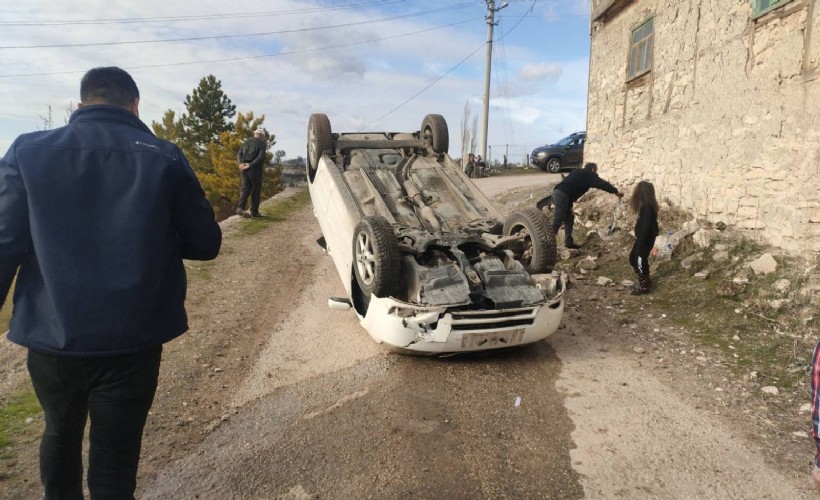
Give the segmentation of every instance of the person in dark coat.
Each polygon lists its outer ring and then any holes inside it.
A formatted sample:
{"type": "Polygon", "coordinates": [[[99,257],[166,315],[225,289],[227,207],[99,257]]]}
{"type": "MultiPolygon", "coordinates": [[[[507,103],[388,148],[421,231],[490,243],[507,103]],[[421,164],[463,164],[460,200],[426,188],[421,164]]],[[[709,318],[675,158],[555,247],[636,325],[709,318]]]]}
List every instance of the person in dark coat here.
{"type": "Polygon", "coordinates": [[[648,260],[656,239],[659,233],[658,220],[659,205],[657,201],[653,184],[647,181],[641,181],[634,187],[630,201],[630,207],[638,216],[635,227],[635,234],[636,238],[629,256],[629,262],[638,276],[639,281],[630,293],[634,295],[646,294],[650,292],[651,288],[650,270],[648,260]]]}
{"type": "Polygon", "coordinates": [[[45,498],[83,498],[83,470],[82,447],[86,422],[90,419],[87,485],[92,498],[133,498],[144,426],[156,390],[163,344],[188,330],[185,308],[186,278],[183,259],[208,260],[216,258],[221,244],[221,233],[214,212],[182,151],[175,145],[157,138],[139,118],[139,90],[130,75],[118,67],[106,67],[89,70],[81,80],[80,103],[65,127],[20,135],[0,161],[0,310],[4,307],[12,282],[16,280],[8,339],[29,349],[27,364],[35,392],[44,412],[45,428],[40,445],[40,474],[45,498]]]}
{"type": "Polygon", "coordinates": [[[625,195],[608,182],[600,178],[597,173],[597,163],[587,163],[583,169],[573,171],[554,187],[551,200],[555,208],[553,216],[553,231],[556,235],[563,224],[565,228],[565,247],[576,249],[581,247],[573,241],[572,233],[574,226],[573,204],[590,189],[595,188],[615,194],[620,198],[625,195]]]}
{"type": "Polygon", "coordinates": [[[464,168],[464,172],[468,178],[472,178],[476,167],[475,158],[474,153],[469,153],[468,156],[467,162],[464,168]]]}
{"type": "Polygon", "coordinates": [[[261,128],[254,131],[253,137],[244,141],[237,154],[237,161],[239,165],[242,184],[239,198],[236,208],[236,213],[243,216],[260,217],[259,207],[260,203],[263,171],[267,148],[265,131],[261,128]],[[250,213],[245,212],[245,208],[250,194],[250,213]]]}

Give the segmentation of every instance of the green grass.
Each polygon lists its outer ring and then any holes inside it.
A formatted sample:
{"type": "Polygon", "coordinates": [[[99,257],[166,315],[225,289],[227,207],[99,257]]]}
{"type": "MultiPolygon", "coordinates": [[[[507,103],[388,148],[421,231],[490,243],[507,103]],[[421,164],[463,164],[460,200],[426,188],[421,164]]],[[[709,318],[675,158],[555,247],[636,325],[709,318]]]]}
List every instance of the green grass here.
{"type": "Polygon", "coordinates": [[[14,290],[14,285],[13,283],[6,298],[5,299],[5,303],[2,310],[0,310],[0,335],[8,330],[11,316],[12,308],[12,301],[14,290]]]}
{"type": "Polygon", "coordinates": [[[243,220],[239,226],[238,231],[239,235],[251,235],[256,234],[268,227],[271,223],[285,221],[294,212],[304,207],[310,203],[310,197],[307,189],[303,189],[295,195],[289,198],[268,205],[261,208],[260,212],[264,217],[247,219],[243,220]]]}
{"type": "Polygon", "coordinates": [[[37,416],[42,413],[41,408],[34,392],[29,386],[27,390],[5,399],[0,407],[0,459],[10,459],[14,457],[10,447],[18,442],[25,432],[27,427],[31,425],[26,420],[37,416]]]}
{"type": "MultiPolygon", "coordinates": [[[[750,285],[737,297],[722,297],[716,294],[717,285],[737,273],[739,268],[715,271],[707,280],[698,280],[680,266],[680,259],[698,250],[682,246],[671,260],[661,262],[653,276],[653,293],[648,297],[652,309],[665,312],[671,324],[687,330],[693,343],[708,353],[717,350],[721,355],[717,359],[734,371],[737,376],[743,377],[754,371],[758,373],[758,381],[763,385],[775,385],[782,389],[796,389],[805,377],[815,340],[806,340],[796,333],[804,332],[807,325],[801,325],[790,311],[768,312],[752,305],[748,307],[743,304],[771,289],[771,284],[777,279],[790,272],[787,262],[780,263],[777,275],[750,278],[750,285]]],[[[634,274],[625,257],[601,264],[598,273],[610,277],[617,282],[626,279],[635,280],[634,274]]],[[[740,242],[730,245],[730,255],[739,257],[739,262],[744,262],[761,251],[760,247],[752,242],[740,242]]],[[[627,302],[627,307],[633,307],[637,315],[640,304],[627,302]]]]}

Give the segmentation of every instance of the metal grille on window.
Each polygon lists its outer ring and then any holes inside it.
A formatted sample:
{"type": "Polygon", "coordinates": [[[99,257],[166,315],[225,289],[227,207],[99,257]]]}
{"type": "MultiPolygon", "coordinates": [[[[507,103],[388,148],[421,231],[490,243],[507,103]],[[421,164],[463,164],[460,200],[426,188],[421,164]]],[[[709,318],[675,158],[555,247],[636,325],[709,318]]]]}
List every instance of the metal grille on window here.
{"type": "MultiPolygon", "coordinates": [[[[652,62],[652,53],[654,33],[654,26],[653,19],[650,19],[632,32],[628,74],[628,80],[651,70],[652,62]]],[[[776,0],[766,0],[769,1],[778,1],[776,0]]]]}

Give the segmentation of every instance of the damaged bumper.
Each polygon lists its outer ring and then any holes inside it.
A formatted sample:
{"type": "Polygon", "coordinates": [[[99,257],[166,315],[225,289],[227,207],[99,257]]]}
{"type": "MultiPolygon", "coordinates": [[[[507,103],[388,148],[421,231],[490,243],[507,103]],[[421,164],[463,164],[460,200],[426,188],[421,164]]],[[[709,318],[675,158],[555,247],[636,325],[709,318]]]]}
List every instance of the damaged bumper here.
{"type": "Polygon", "coordinates": [[[551,279],[551,287],[540,287],[546,298],[544,303],[530,306],[502,309],[478,310],[459,309],[448,307],[423,307],[389,298],[379,298],[372,295],[366,315],[360,318],[362,325],[375,340],[401,350],[429,354],[478,351],[532,343],[548,337],[556,331],[561,321],[564,307],[563,294],[565,287],[565,274],[551,279]]]}

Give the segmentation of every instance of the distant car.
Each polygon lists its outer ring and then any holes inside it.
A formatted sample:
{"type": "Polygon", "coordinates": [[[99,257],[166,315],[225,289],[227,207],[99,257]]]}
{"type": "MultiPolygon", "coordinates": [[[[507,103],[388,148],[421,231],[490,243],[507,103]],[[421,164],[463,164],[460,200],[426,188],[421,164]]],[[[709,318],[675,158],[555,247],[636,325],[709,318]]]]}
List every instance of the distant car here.
{"type": "Polygon", "coordinates": [[[308,184],[314,212],[322,232],[320,241],[332,258],[348,296],[328,299],[331,308],[354,310],[364,328],[375,340],[403,353],[437,354],[494,349],[536,342],[554,333],[562,320],[566,275],[552,271],[557,258],[554,234],[544,213],[534,207],[512,212],[503,222],[500,213],[448,155],[449,138],[447,124],[441,115],[426,115],[419,131],[409,133],[376,132],[360,133],[332,133],[328,116],[314,113],[308,123],[308,184]]]}
{"type": "Polygon", "coordinates": [[[575,168],[580,167],[583,161],[583,155],[584,145],[586,138],[586,131],[572,134],[562,139],[555,144],[543,146],[534,149],[531,154],[531,162],[537,166],[542,170],[553,173],[557,173],[564,168],[575,168]]]}

